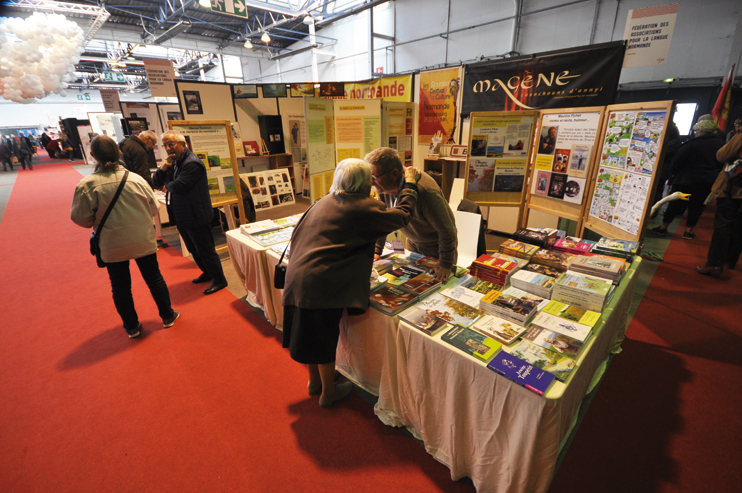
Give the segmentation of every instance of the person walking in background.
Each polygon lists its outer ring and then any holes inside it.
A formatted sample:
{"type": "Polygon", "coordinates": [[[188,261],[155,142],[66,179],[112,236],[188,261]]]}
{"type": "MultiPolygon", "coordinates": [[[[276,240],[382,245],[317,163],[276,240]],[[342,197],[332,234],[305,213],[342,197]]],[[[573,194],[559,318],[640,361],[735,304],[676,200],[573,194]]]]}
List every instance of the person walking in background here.
{"type": "Polygon", "coordinates": [[[67,136],[65,132],[61,132],[58,140],[60,146],[63,151],[67,153],[67,157],[69,158],[70,162],[74,161],[74,148],[71,139],[67,136]]]}
{"type": "Polygon", "coordinates": [[[193,256],[195,262],[203,273],[191,281],[196,284],[211,281],[211,285],[202,292],[206,295],[214,293],[228,286],[219,257],[216,251],[210,225],[213,217],[213,210],[208,185],[205,165],[187,146],[185,137],[181,133],[174,131],[167,131],[162,136],[162,143],[168,153],[168,160],[153,174],[153,184],[158,189],[164,186],[168,192],[170,206],[169,210],[171,222],[174,220],[187,249],[193,256]],[[167,172],[172,169],[172,176],[167,172]]]}
{"type": "Polygon", "coordinates": [[[291,259],[287,269],[282,301],[284,307],[283,348],[289,348],[292,359],[307,366],[309,375],[308,390],[309,395],[320,394],[319,405],[325,408],[348,395],[353,388],[350,382],[334,384],[335,360],[340,331],[339,326],[344,310],[350,315],[360,315],[368,310],[370,291],[369,279],[372,269],[374,247],[377,239],[400,228],[410,221],[417,199],[417,183],[421,173],[413,168],[404,169],[403,183],[395,209],[389,208],[371,197],[371,169],[368,163],[351,157],[340,162],[335,170],[330,193],[318,201],[305,213],[296,227],[291,242],[291,259]]]}
{"type": "Polygon", "coordinates": [[[150,170],[149,150],[154,148],[158,140],[156,134],[150,131],[145,131],[136,136],[132,135],[121,143],[120,147],[126,168],[144,178],[151,187],[152,185],[152,174],[150,170]]]}
{"type": "Polygon", "coordinates": [[[724,145],[724,141],[716,136],[717,127],[714,122],[706,120],[697,122],[693,127],[695,136],[680,147],[672,162],[671,179],[671,191],[691,194],[689,201],[677,200],[669,203],[661,225],[651,230],[661,236],[667,235],[667,229],[676,216],[683,214],[687,207],[686,229],[683,235],[683,239],[693,240],[696,236],[694,229],[705,208],[705,201],[722,165],[716,159],[716,152],[724,145]]]}
{"type": "Polygon", "coordinates": [[[33,168],[31,162],[32,151],[26,141],[22,139],[18,135],[14,135],[13,149],[13,153],[16,157],[24,170],[25,170],[27,165],[30,170],[34,169],[33,168]]]}
{"type": "Polygon", "coordinates": [[[722,275],[724,267],[731,269],[735,269],[742,251],[742,133],[738,133],[716,153],[716,159],[725,164],[724,168],[720,171],[712,187],[712,193],[716,198],[716,211],[714,221],[714,228],[705,266],[695,268],[701,274],[716,277],[722,275]]]}
{"type": "MultiPolygon", "coordinates": [[[[102,260],[105,262],[111,284],[114,304],[123,322],[124,327],[130,339],[139,336],[142,329],[134,304],[131,288],[130,260],[134,259],[145,282],[157,306],[159,315],[165,328],[172,327],[181,314],[172,309],[168,287],[160,271],[156,255],[157,247],[153,225],[153,216],[158,213],[155,196],[149,184],[136,174],[129,173],[121,193],[104,224],[99,240],[102,260]]],[[[71,209],[71,218],[74,223],[85,228],[97,228],[127,171],[119,165],[120,152],[115,140],[101,135],[91,142],[91,154],[97,163],[93,173],[80,181],[75,189],[71,209]]]]}
{"type": "Polygon", "coordinates": [[[3,171],[8,171],[7,168],[9,166],[11,171],[13,171],[13,164],[12,159],[13,155],[11,149],[11,147],[7,144],[4,136],[0,136],[0,159],[2,162],[3,167],[3,171]]]}

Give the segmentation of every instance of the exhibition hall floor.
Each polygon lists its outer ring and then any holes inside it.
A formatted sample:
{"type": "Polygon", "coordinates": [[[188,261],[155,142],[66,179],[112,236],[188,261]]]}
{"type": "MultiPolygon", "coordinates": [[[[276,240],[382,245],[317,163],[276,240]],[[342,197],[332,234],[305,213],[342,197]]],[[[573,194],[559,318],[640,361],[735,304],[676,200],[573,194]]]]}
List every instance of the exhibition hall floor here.
{"type": "MultiPolygon", "coordinates": [[[[469,481],[451,482],[449,471],[403,431],[382,425],[360,393],[325,411],[306,392],[306,371],[280,347],[280,333],[244,301],[245,291],[224,252],[222,257],[231,287],[207,297],[189,280],[199,274],[195,264],[180,255],[174,227],[163,230],[170,245],[157,253],[175,308],[183,313],[172,329],[164,329],[141,276],[133,274],[134,299],[145,331],[140,339],[128,340],[112,304],[108,278],[88,253],[88,232],[68,220],[74,186],[91,167],[65,161],[34,163],[34,170],[0,173],[0,269],[2,273],[0,373],[0,486],[5,491],[387,491],[474,491],[469,481]]],[[[666,255],[664,263],[643,262],[623,351],[615,356],[559,468],[550,492],[617,491],[735,491],[742,478],[739,468],[741,417],[740,378],[742,272],[738,269],[717,280],[698,275],[692,270],[702,264],[711,234],[712,211],[707,211],[698,227],[698,240],[681,241],[682,225],[673,237],[657,238],[648,232],[644,249],[666,255]]],[[[258,220],[296,212],[288,207],[258,214],[258,220]]],[[[503,238],[488,234],[489,249],[503,238]]],[[[223,233],[216,227],[217,243],[224,243],[223,233]]]]}

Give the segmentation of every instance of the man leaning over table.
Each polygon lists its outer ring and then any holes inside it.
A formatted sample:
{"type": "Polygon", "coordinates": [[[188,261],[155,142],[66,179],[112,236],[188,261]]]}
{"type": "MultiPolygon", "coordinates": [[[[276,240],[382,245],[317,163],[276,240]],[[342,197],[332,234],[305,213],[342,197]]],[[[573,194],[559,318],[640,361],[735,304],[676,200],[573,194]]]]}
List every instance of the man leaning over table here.
{"type": "MultiPolygon", "coordinates": [[[[439,259],[439,264],[432,272],[433,276],[446,282],[457,259],[457,233],[454,216],[437,182],[423,171],[418,186],[418,200],[409,223],[399,230],[407,237],[406,248],[417,253],[439,259]]],[[[394,207],[404,184],[404,167],[396,150],[389,148],[379,148],[366,155],[365,160],[371,165],[372,183],[380,195],[380,199],[389,207],[394,207]]],[[[376,244],[375,259],[380,258],[386,238],[380,238],[376,244]]]]}
{"type": "Polygon", "coordinates": [[[207,296],[228,286],[215,245],[210,226],[213,218],[213,210],[209,192],[205,165],[187,146],[185,138],[180,132],[168,131],[162,135],[162,143],[168,155],[168,160],[152,175],[155,188],[165,187],[169,193],[171,220],[174,219],[186,247],[192,254],[195,262],[203,273],[191,281],[196,284],[211,281],[210,286],[203,291],[207,296]],[[168,172],[172,167],[173,173],[169,176],[168,172]]]}

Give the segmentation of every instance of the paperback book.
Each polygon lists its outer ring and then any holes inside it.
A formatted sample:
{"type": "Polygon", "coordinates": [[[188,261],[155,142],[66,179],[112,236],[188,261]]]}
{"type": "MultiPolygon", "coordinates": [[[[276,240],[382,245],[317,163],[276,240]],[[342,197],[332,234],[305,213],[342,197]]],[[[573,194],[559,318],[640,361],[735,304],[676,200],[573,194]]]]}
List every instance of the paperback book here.
{"type": "Polygon", "coordinates": [[[600,318],[602,314],[597,312],[583,309],[553,300],[552,299],[542,310],[543,312],[568,320],[576,322],[593,328],[600,318]]]}
{"type": "MultiPolygon", "coordinates": [[[[549,234],[543,231],[537,231],[526,228],[518,229],[512,236],[512,239],[520,242],[527,243],[538,246],[541,248],[546,248],[550,246],[549,242],[550,238],[549,234]]],[[[552,239],[555,240],[556,236],[552,239]]],[[[553,244],[552,240],[551,244],[553,244]]]]}
{"type": "Polygon", "coordinates": [[[531,327],[535,326],[550,331],[557,332],[577,340],[583,342],[588,338],[591,333],[592,327],[549,314],[542,311],[535,317],[531,323],[531,327]]]}
{"type": "Polygon", "coordinates": [[[447,297],[472,307],[473,308],[478,309],[480,300],[485,296],[485,294],[466,288],[460,285],[455,285],[441,291],[441,294],[447,297]]]}
{"type": "Polygon", "coordinates": [[[290,241],[294,228],[289,226],[288,228],[251,235],[251,238],[263,246],[268,246],[279,243],[290,241]]]}
{"type": "Polygon", "coordinates": [[[589,338],[584,341],[581,341],[557,332],[532,325],[528,327],[526,332],[523,334],[522,339],[529,341],[534,344],[548,350],[554,351],[560,354],[573,359],[577,359],[585,346],[589,338]]]}
{"type": "Polygon", "coordinates": [[[441,280],[437,279],[431,275],[423,273],[412,278],[400,285],[401,289],[417,295],[421,298],[437,290],[441,285],[441,280]]]}
{"type": "Polygon", "coordinates": [[[531,263],[550,267],[561,272],[566,271],[569,267],[570,263],[576,258],[576,255],[569,253],[553,250],[539,249],[531,258],[531,263]]]}
{"type": "Polygon", "coordinates": [[[558,278],[562,273],[562,272],[552,267],[547,266],[538,264],[531,262],[521,270],[532,272],[545,275],[553,278],[554,279],[558,278]]]}
{"type": "Polygon", "coordinates": [[[422,300],[418,303],[418,307],[424,310],[428,313],[444,321],[453,325],[461,325],[467,327],[483,315],[482,311],[444,296],[440,293],[436,293],[422,300]]]}
{"type": "Polygon", "coordinates": [[[471,290],[482,294],[486,294],[493,290],[500,291],[504,291],[504,285],[490,282],[478,278],[468,274],[463,276],[457,284],[458,285],[471,290]]]}
{"type": "Polygon", "coordinates": [[[485,362],[498,352],[502,346],[501,343],[467,327],[457,325],[450,329],[441,336],[442,340],[467,353],[485,362]]]}
{"type": "Polygon", "coordinates": [[[561,251],[577,255],[582,255],[590,251],[591,247],[591,244],[578,238],[570,237],[566,237],[558,240],[554,243],[553,250],[561,251]]]}
{"type": "Polygon", "coordinates": [[[296,226],[301,218],[303,214],[297,214],[290,216],[272,220],[278,228],[282,228],[292,226],[296,226]]]}
{"type": "Polygon", "coordinates": [[[554,375],[504,351],[501,351],[486,365],[492,370],[504,376],[522,386],[540,395],[544,394],[555,379],[554,375]]]}
{"type": "Polygon", "coordinates": [[[501,293],[493,292],[484,297],[480,302],[480,309],[489,314],[497,316],[517,323],[525,326],[536,314],[541,304],[545,305],[548,301],[541,297],[532,294],[511,286],[501,293]]]}
{"type": "Polygon", "coordinates": [[[574,360],[556,352],[548,350],[524,340],[522,340],[511,347],[504,347],[503,350],[516,357],[552,374],[560,381],[565,382],[577,367],[576,363],[574,360]]]}
{"type": "Polygon", "coordinates": [[[571,263],[569,269],[576,272],[607,279],[614,281],[620,276],[624,261],[615,261],[603,258],[599,258],[594,256],[580,256],[571,263]]]}
{"type": "Polygon", "coordinates": [[[271,220],[263,220],[255,222],[246,224],[240,226],[240,231],[244,234],[249,236],[275,230],[283,228],[277,225],[271,220]]]}
{"type": "Polygon", "coordinates": [[[594,245],[591,251],[608,255],[616,256],[624,258],[629,258],[633,255],[637,254],[639,250],[639,243],[632,241],[601,237],[599,241],[594,245]]]}
{"type": "Polygon", "coordinates": [[[396,287],[387,284],[370,295],[371,305],[377,309],[387,314],[394,315],[398,313],[416,302],[417,296],[402,290],[396,287]]]}
{"type": "Polygon", "coordinates": [[[597,312],[602,312],[608,296],[611,291],[612,285],[595,279],[590,279],[586,277],[567,272],[558,278],[554,286],[552,293],[552,299],[564,303],[580,308],[597,312]]]}
{"type": "Polygon", "coordinates": [[[438,266],[439,259],[430,256],[426,256],[417,260],[415,263],[416,266],[429,272],[430,271],[438,266]]]}
{"type": "Polygon", "coordinates": [[[417,329],[431,336],[435,334],[449,325],[445,321],[438,318],[417,306],[412,306],[398,315],[398,317],[417,329]]]}
{"type": "Polygon", "coordinates": [[[409,280],[425,272],[410,265],[403,265],[397,266],[395,265],[393,269],[385,274],[384,275],[388,280],[390,285],[400,286],[409,280]]]}
{"type": "Polygon", "coordinates": [[[505,345],[510,345],[522,335],[527,329],[523,326],[515,323],[492,315],[485,315],[472,324],[471,328],[487,336],[497,340],[505,345]]]}
{"type": "Polygon", "coordinates": [[[533,255],[539,248],[538,246],[509,239],[500,245],[499,252],[508,255],[528,260],[530,260],[533,255]]]}
{"type": "Polygon", "coordinates": [[[526,270],[520,270],[513,275],[511,279],[512,286],[533,294],[542,298],[550,298],[553,286],[554,286],[555,278],[526,270]]]}
{"type": "Polygon", "coordinates": [[[379,289],[387,284],[388,280],[381,276],[379,276],[373,269],[370,278],[370,292],[372,293],[379,289]]]}

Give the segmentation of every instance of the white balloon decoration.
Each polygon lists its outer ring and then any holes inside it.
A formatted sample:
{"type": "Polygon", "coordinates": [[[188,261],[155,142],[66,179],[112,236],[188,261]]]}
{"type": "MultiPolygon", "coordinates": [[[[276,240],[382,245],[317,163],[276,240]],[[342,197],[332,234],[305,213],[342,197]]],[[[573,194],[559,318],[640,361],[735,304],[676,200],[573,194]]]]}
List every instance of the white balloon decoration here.
{"type": "Polygon", "coordinates": [[[0,94],[3,98],[20,103],[32,103],[52,93],[56,93],[65,96],[68,83],[74,79],[75,65],[79,62],[83,49],[84,32],[75,22],[67,20],[63,15],[36,12],[27,19],[0,17],[0,94]],[[6,32],[15,35],[20,41],[7,37],[6,32]]]}

